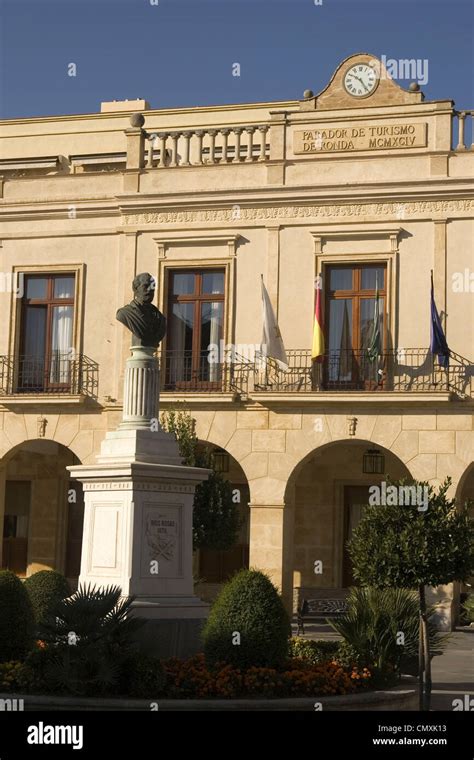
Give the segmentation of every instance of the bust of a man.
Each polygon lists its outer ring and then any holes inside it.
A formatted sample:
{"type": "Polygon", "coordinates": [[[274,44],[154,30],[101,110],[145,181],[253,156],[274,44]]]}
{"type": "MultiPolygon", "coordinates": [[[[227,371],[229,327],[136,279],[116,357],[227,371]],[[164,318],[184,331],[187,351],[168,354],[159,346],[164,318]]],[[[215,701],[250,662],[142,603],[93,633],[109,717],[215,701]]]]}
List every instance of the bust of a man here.
{"type": "Polygon", "coordinates": [[[152,347],[156,348],[162,340],[166,332],[166,318],[152,303],[156,284],[154,278],[148,273],[141,273],[136,276],[132,284],[134,297],[131,303],[119,309],[116,315],[116,319],[128,328],[132,334],[132,345],[152,347]]]}

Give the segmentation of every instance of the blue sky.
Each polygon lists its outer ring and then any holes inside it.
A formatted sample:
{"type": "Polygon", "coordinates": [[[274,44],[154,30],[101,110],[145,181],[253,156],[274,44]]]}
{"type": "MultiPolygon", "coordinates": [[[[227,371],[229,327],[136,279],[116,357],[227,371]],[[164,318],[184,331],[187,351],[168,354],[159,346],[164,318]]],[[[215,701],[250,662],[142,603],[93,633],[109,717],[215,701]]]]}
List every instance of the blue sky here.
{"type": "Polygon", "coordinates": [[[422,87],[427,99],[454,99],[458,108],[474,108],[474,0],[323,0],[320,6],[313,0],[157,0],[111,0],[0,0],[1,41],[0,64],[0,118],[97,112],[101,101],[140,97],[148,99],[152,108],[297,99],[307,87],[317,92],[325,86],[339,62],[354,52],[367,52],[393,59],[413,58],[428,61],[428,83],[422,87]],[[77,77],[68,76],[68,63],[76,63],[77,77]],[[240,77],[232,76],[233,63],[240,63],[240,77]]]}

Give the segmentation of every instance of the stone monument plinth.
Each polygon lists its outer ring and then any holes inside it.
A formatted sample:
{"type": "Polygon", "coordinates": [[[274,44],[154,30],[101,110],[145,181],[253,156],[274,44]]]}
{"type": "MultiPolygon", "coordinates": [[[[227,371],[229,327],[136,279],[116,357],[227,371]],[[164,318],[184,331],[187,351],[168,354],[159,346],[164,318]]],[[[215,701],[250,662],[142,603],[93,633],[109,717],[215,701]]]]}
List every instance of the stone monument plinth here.
{"type": "Polygon", "coordinates": [[[208,606],[194,595],[192,567],[192,516],[195,487],[209,476],[209,470],[183,465],[174,435],[165,432],[158,426],[159,369],[155,354],[156,346],[131,345],[132,356],[126,362],[122,421],[117,430],[107,432],[95,465],[68,466],[71,476],[83,484],[85,506],[81,566],[79,584],[119,585],[124,596],[135,595],[134,614],[147,620],[137,635],[142,650],[162,656],[186,656],[200,650],[199,634],[202,624],[208,613],[208,606]]]}

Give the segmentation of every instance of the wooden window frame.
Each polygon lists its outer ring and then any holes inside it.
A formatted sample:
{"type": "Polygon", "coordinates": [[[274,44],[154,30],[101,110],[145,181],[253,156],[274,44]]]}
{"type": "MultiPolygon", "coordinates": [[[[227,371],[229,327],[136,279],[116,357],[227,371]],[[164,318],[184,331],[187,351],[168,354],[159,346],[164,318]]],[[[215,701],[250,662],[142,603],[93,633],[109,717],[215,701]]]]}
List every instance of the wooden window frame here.
{"type": "MultiPolygon", "coordinates": [[[[183,390],[202,386],[210,390],[218,389],[221,385],[221,381],[200,380],[200,363],[202,359],[200,346],[202,331],[201,317],[202,309],[202,304],[219,302],[223,304],[222,338],[224,338],[225,328],[226,284],[226,267],[217,265],[214,267],[210,266],[204,267],[175,267],[170,266],[167,270],[167,320],[171,320],[174,304],[185,303],[194,303],[194,322],[191,355],[191,374],[192,378],[189,382],[185,380],[176,382],[176,389],[183,390]],[[224,287],[224,292],[218,294],[202,293],[203,276],[213,273],[223,275],[224,287]],[[174,295],[173,290],[173,277],[180,274],[194,275],[194,292],[190,294],[184,294],[174,295]]],[[[170,338],[167,342],[167,350],[174,351],[170,338]]]]}
{"type": "MultiPolygon", "coordinates": [[[[343,300],[350,300],[352,304],[351,313],[351,343],[352,351],[361,352],[360,327],[360,301],[366,299],[375,299],[376,289],[362,289],[362,271],[368,269],[384,269],[384,280],[383,287],[379,287],[379,298],[383,298],[382,353],[386,352],[387,340],[388,306],[387,300],[388,270],[387,261],[371,261],[357,262],[351,261],[327,263],[324,270],[324,323],[327,342],[329,345],[330,315],[330,305],[332,301],[343,300]],[[332,290],[330,286],[331,272],[338,269],[352,269],[352,289],[346,289],[332,290]]],[[[359,386],[363,381],[359,374],[359,365],[357,359],[353,365],[355,374],[349,382],[337,381],[338,388],[345,385],[349,388],[355,385],[359,386]]],[[[329,366],[325,365],[324,382],[326,388],[331,388],[329,377],[329,366]]]]}
{"type": "MultiPolygon", "coordinates": [[[[19,330],[19,357],[24,355],[26,312],[29,306],[46,307],[46,326],[44,359],[47,370],[44,375],[42,387],[39,392],[70,389],[71,383],[54,383],[49,380],[52,356],[52,317],[54,308],[60,306],[73,306],[73,325],[76,305],[75,301],[76,289],[76,274],[73,270],[60,272],[55,271],[47,272],[29,272],[25,274],[25,292],[21,300],[19,330]],[[69,298],[54,297],[54,280],[65,277],[74,277],[74,295],[69,298]],[[28,299],[26,295],[28,279],[47,279],[47,291],[45,299],[32,298],[28,299]]],[[[23,388],[21,384],[21,370],[19,370],[17,388],[20,393],[28,393],[28,387],[23,388]]]]}

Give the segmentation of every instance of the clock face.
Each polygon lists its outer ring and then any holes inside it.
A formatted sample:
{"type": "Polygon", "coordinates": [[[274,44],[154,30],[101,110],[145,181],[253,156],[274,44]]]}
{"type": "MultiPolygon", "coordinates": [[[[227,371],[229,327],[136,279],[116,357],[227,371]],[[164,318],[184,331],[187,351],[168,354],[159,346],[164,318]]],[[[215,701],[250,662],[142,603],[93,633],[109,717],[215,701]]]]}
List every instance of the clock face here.
{"type": "Polygon", "coordinates": [[[378,79],[375,70],[369,64],[361,63],[350,67],[345,74],[343,81],[346,90],[351,96],[359,98],[366,97],[374,92],[378,84],[378,79]]]}

